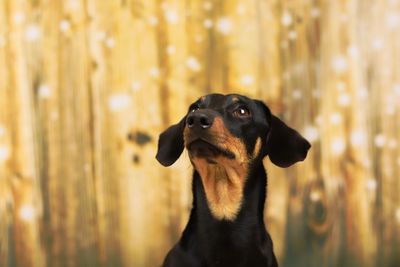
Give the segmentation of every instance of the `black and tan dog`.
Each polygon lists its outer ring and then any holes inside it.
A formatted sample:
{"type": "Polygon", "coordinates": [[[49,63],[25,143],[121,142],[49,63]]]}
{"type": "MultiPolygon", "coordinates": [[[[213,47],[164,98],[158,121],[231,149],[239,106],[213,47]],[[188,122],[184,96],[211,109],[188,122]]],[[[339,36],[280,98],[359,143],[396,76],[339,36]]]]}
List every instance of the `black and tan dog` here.
{"type": "Polygon", "coordinates": [[[177,124],[170,127],[160,135],[156,159],[164,166],[169,166],[177,160],[186,146],[190,160],[194,167],[193,184],[193,206],[188,223],[180,240],[168,254],[164,262],[163,267],[237,267],[277,266],[271,239],[265,228],[263,212],[266,193],[266,175],[262,160],[267,154],[273,163],[281,167],[286,167],[305,159],[310,145],[300,134],[286,125],[271,113],[268,107],[260,101],[234,94],[229,95],[212,94],[202,97],[191,105],[187,115],[177,124]]]}

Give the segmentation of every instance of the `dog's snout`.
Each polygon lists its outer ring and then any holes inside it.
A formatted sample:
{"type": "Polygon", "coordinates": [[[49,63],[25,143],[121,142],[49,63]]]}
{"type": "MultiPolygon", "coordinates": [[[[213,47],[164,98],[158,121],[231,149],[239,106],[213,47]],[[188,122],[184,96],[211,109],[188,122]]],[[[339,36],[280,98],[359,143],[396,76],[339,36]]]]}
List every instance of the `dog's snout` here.
{"type": "Polygon", "coordinates": [[[213,122],[214,118],[212,115],[201,112],[196,112],[198,111],[194,112],[187,116],[186,123],[188,127],[189,128],[193,129],[197,128],[206,129],[211,127],[213,122]]]}

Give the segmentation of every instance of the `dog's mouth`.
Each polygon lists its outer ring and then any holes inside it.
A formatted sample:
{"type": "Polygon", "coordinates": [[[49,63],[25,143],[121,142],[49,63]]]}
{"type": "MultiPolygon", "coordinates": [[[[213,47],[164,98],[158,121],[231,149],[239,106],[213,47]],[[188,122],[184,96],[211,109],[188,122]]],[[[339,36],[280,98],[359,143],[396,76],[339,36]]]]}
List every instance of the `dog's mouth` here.
{"type": "Polygon", "coordinates": [[[212,164],[216,164],[217,162],[212,159],[218,156],[222,156],[226,157],[230,159],[234,159],[235,155],[231,152],[218,146],[207,141],[199,138],[189,143],[187,146],[189,153],[192,157],[199,157],[204,158],[208,161],[207,162],[212,164]]]}

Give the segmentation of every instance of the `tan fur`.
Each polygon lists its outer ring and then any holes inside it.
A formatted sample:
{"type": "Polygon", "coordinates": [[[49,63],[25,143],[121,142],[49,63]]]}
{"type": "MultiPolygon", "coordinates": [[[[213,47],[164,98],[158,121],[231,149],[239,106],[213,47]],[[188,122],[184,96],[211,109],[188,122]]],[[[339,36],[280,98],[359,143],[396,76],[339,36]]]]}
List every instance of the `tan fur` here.
{"type": "Polygon", "coordinates": [[[228,150],[235,155],[235,160],[236,164],[242,164],[249,161],[249,160],[245,146],[240,139],[231,135],[229,131],[225,128],[224,124],[221,118],[216,117],[211,128],[214,133],[215,131],[216,144],[223,149],[228,150]]]}
{"type": "Polygon", "coordinates": [[[237,96],[233,96],[232,98],[232,102],[236,102],[240,100],[239,99],[237,96]]]}
{"type": "Polygon", "coordinates": [[[199,173],[201,177],[210,209],[213,215],[218,219],[234,220],[239,212],[241,206],[243,194],[243,189],[247,173],[246,166],[235,166],[235,163],[231,160],[222,157],[218,157],[217,164],[208,164],[205,159],[197,158],[191,159],[196,169],[199,173]]]}
{"type": "Polygon", "coordinates": [[[261,147],[261,139],[259,136],[256,141],[252,155],[253,159],[257,157],[260,151],[261,147]]]}
{"type": "MultiPolygon", "coordinates": [[[[213,159],[217,164],[210,164],[203,158],[193,157],[189,155],[192,162],[195,168],[200,174],[210,209],[214,217],[218,219],[234,220],[239,212],[242,202],[244,186],[248,170],[248,165],[250,160],[247,154],[245,146],[239,139],[231,135],[224,126],[221,118],[215,118],[213,125],[210,129],[210,134],[213,138],[212,142],[221,148],[231,152],[236,156],[233,160],[222,156],[218,156],[213,159]]],[[[189,133],[185,130],[185,136],[189,133]]]]}

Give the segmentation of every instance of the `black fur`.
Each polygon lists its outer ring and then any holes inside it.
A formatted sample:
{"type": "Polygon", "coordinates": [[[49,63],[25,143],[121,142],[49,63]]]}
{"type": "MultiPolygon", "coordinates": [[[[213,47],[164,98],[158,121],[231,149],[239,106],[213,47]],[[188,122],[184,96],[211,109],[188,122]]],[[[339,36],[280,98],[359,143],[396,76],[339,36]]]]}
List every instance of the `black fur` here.
{"type": "Polygon", "coordinates": [[[184,149],[183,128],[184,130],[186,115],[179,123],[171,126],[160,135],[158,143],[158,150],[156,158],[163,166],[169,166],[173,164],[180,156],[184,149]]]}

